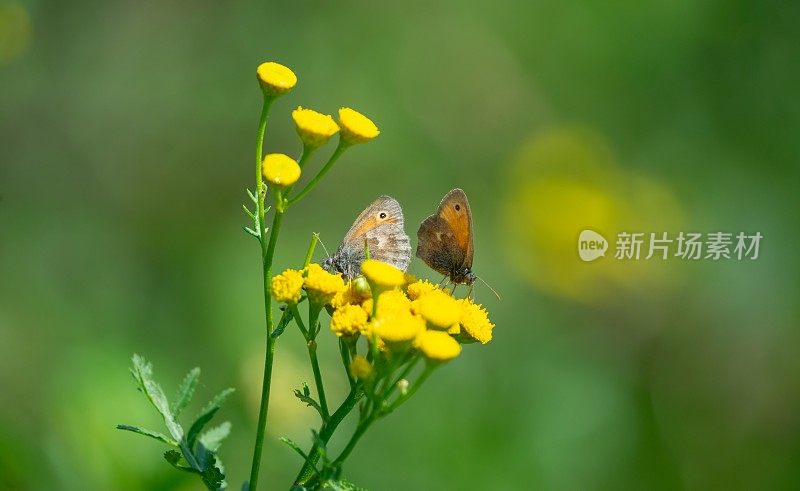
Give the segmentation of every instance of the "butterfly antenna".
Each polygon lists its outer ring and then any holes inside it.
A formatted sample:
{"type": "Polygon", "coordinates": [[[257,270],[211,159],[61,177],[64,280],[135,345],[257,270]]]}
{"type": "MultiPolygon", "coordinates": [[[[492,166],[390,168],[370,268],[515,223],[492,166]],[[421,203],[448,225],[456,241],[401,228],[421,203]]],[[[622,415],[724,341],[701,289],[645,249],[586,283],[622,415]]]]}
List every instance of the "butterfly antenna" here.
{"type": "Polygon", "coordinates": [[[324,251],[327,257],[329,258],[331,257],[320,236],[317,233],[317,236],[318,240],[324,251]]]}
{"type": "Polygon", "coordinates": [[[498,301],[501,300],[501,297],[495,289],[493,288],[486,282],[482,278],[478,277],[476,278],[479,280],[492,291],[498,300],[498,301]]]}

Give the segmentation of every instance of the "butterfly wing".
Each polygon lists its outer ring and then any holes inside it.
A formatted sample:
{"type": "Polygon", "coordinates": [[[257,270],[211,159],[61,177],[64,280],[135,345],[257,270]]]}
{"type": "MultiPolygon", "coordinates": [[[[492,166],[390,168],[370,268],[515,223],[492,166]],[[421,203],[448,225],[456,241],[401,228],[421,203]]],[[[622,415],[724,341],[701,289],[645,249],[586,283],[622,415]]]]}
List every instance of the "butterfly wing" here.
{"type": "Polygon", "coordinates": [[[437,272],[448,276],[452,275],[464,261],[464,251],[458,245],[455,234],[448,223],[437,214],[430,216],[422,222],[418,231],[418,243],[416,255],[437,272]]]}
{"type": "Polygon", "coordinates": [[[442,200],[437,211],[437,216],[444,220],[450,228],[458,247],[462,252],[461,262],[454,264],[458,267],[471,269],[474,255],[472,221],[471,211],[467,197],[462,189],[457,188],[450,191],[442,200]]]}
{"type": "Polygon", "coordinates": [[[335,256],[340,264],[346,265],[346,271],[342,271],[347,277],[352,278],[360,273],[360,266],[365,258],[364,244],[366,240],[369,245],[370,254],[371,258],[391,264],[404,272],[410,263],[410,241],[404,230],[404,219],[402,210],[397,200],[388,196],[380,196],[369,205],[357,218],[346,235],[335,256]]]}

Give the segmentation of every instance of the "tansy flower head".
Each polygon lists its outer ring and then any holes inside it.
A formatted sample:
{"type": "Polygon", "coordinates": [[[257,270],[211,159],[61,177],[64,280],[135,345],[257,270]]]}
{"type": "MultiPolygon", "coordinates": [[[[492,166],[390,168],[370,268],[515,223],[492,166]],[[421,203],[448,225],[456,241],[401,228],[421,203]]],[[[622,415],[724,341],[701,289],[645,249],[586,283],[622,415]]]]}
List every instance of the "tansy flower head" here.
{"type": "Polygon", "coordinates": [[[415,304],[415,310],[425,318],[432,327],[440,329],[449,329],[460,320],[462,311],[461,306],[458,301],[448,294],[439,289],[428,292],[419,297],[415,304]]]}
{"type": "Polygon", "coordinates": [[[275,62],[265,62],[258,66],[257,71],[257,77],[265,95],[271,97],[276,97],[285,94],[295,86],[297,78],[291,69],[275,62]]]}
{"type": "Polygon", "coordinates": [[[304,280],[304,284],[311,302],[320,305],[324,305],[330,302],[334,296],[345,288],[345,284],[340,274],[333,274],[326,272],[319,264],[313,263],[306,268],[306,275],[304,280]]]}
{"type": "Polygon", "coordinates": [[[348,304],[360,304],[371,296],[368,287],[365,291],[358,288],[355,281],[350,281],[344,289],[337,293],[331,301],[331,306],[336,309],[348,304]]]}
{"type": "Polygon", "coordinates": [[[450,360],[458,356],[461,351],[461,347],[458,342],[445,332],[429,330],[421,333],[416,339],[414,344],[428,360],[436,362],[442,362],[450,360]]]}
{"type": "MultiPolygon", "coordinates": [[[[391,290],[383,292],[379,295],[378,300],[377,317],[380,318],[410,314],[411,301],[399,290],[391,290]]],[[[373,299],[368,299],[363,301],[362,306],[366,312],[372,312],[372,305],[373,299]]]]}
{"type": "Polygon", "coordinates": [[[425,330],[425,322],[421,317],[408,314],[398,315],[380,318],[370,323],[372,331],[378,338],[390,346],[403,345],[412,341],[421,333],[425,330]]]}
{"type": "Polygon", "coordinates": [[[271,291],[273,296],[277,302],[291,304],[297,303],[300,299],[304,280],[301,271],[288,269],[282,273],[273,277],[271,281],[271,291]]]}
{"type": "Polygon", "coordinates": [[[299,107],[292,112],[292,117],[295,123],[297,132],[304,145],[310,147],[315,148],[323,145],[335,134],[339,131],[339,127],[330,115],[325,115],[310,109],[306,109],[299,107]]]}
{"type": "Polygon", "coordinates": [[[348,108],[341,108],[339,111],[339,126],[341,130],[341,137],[343,141],[349,144],[354,144],[363,143],[371,140],[378,136],[380,132],[375,124],[368,118],[355,110],[348,108]]]}
{"type": "Polygon", "coordinates": [[[490,322],[487,311],[480,305],[473,302],[469,299],[461,299],[462,311],[460,322],[461,332],[459,339],[468,342],[476,341],[485,344],[491,341],[494,324],[490,322]]]}
{"type": "Polygon", "coordinates": [[[373,372],[373,368],[371,364],[364,356],[360,355],[356,355],[352,360],[350,364],[350,372],[352,376],[358,379],[366,379],[371,376],[373,372]]]}
{"type": "Polygon", "coordinates": [[[438,289],[438,286],[426,280],[419,280],[408,284],[407,291],[408,296],[411,300],[415,300],[423,295],[432,291],[438,289]]]}
{"type": "Polygon", "coordinates": [[[405,276],[404,272],[389,264],[374,259],[370,259],[363,262],[361,268],[362,273],[371,286],[380,290],[387,290],[402,286],[405,282],[405,276]]]}
{"type": "Polygon", "coordinates": [[[301,173],[301,169],[296,161],[287,155],[278,153],[272,153],[265,156],[262,162],[262,174],[265,180],[276,187],[285,187],[294,184],[299,178],[301,173]]]}
{"type": "Polygon", "coordinates": [[[338,336],[351,336],[357,334],[363,329],[367,322],[367,314],[360,306],[354,305],[344,305],[333,313],[330,326],[332,331],[338,336]]]}

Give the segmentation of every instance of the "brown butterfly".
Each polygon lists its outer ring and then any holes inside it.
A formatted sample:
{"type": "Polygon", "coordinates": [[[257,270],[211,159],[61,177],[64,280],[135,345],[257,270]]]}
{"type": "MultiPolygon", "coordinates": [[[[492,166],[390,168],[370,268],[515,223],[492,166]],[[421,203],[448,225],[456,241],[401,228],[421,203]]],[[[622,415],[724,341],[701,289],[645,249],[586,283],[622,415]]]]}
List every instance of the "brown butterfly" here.
{"type": "Polygon", "coordinates": [[[333,256],[326,259],[322,262],[322,267],[331,272],[341,272],[346,279],[353,279],[361,273],[361,265],[365,259],[365,240],[368,245],[371,258],[390,264],[405,272],[410,262],[410,241],[404,230],[404,219],[402,210],[397,200],[388,196],[380,196],[371,203],[357,218],[345,236],[341,244],[333,256]]]}
{"type": "Polygon", "coordinates": [[[472,285],[478,277],[472,272],[473,254],[473,240],[472,217],[467,197],[463,190],[456,188],[447,193],[442,200],[436,213],[425,219],[421,224],[417,233],[418,237],[418,246],[415,254],[435,271],[448,276],[453,283],[472,285]]]}

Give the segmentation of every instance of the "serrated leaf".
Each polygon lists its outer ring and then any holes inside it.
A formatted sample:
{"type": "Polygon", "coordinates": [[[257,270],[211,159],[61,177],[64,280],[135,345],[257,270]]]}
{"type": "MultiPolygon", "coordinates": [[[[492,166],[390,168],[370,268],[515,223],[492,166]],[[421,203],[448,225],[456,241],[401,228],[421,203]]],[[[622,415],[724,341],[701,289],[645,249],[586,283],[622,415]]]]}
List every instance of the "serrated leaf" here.
{"type": "Polygon", "coordinates": [[[190,370],[181,383],[176,394],[176,397],[171,407],[171,412],[176,419],[182,411],[190,403],[199,380],[200,372],[200,367],[196,367],[190,370]]]}
{"type": "Polygon", "coordinates": [[[216,459],[213,454],[209,454],[209,460],[206,469],[202,472],[201,476],[204,483],[210,490],[221,490],[226,488],[227,486],[224,473],[217,467],[216,459]]]}
{"type": "Polygon", "coordinates": [[[321,407],[310,395],[310,391],[307,384],[304,382],[302,393],[300,389],[295,389],[294,394],[301,402],[305,403],[309,407],[313,407],[324,419],[323,412],[321,407]]]}
{"type": "Polygon", "coordinates": [[[231,423],[226,421],[219,425],[208,430],[199,436],[199,442],[207,449],[212,452],[217,452],[222,442],[230,433],[231,423]]]}
{"type": "Polygon", "coordinates": [[[152,364],[148,362],[142,357],[135,353],[132,358],[133,366],[132,372],[140,387],[150,401],[163,417],[170,434],[176,441],[180,441],[184,434],[182,427],[177,422],[172,413],[167,399],[162,388],[153,378],[152,364]]]}
{"type": "Polygon", "coordinates": [[[211,420],[216,412],[220,409],[221,405],[224,401],[234,390],[233,388],[228,388],[223,391],[213,398],[203,409],[197,417],[195,421],[190,428],[187,437],[187,441],[189,448],[193,448],[196,440],[199,434],[207,423],[211,420]]]}
{"type": "Polygon", "coordinates": [[[140,434],[155,439],[171,446],[177,447],[178,443],[174,440],[161,433],[153,431],[148,429],[135,426],[122,424],[119,424],[115,427],[118,429],[132,432],[140,434]]]}

